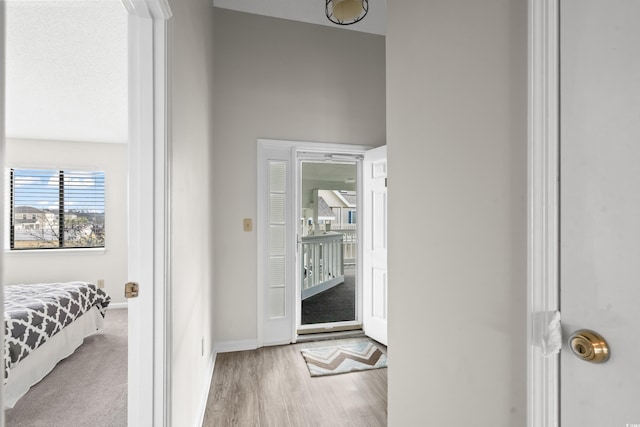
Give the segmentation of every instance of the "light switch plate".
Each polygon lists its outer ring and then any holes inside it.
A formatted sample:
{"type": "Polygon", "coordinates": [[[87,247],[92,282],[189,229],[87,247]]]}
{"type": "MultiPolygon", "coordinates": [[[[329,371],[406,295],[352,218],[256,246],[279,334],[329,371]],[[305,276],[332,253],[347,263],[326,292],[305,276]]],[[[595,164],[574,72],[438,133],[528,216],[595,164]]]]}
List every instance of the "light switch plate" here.
{"type": "Polygon", "coordinates": [[[243,221],[243,228],[245,232],[249,232],[252,231],[252,219],[250,218],[245,218],[243,221]]]}

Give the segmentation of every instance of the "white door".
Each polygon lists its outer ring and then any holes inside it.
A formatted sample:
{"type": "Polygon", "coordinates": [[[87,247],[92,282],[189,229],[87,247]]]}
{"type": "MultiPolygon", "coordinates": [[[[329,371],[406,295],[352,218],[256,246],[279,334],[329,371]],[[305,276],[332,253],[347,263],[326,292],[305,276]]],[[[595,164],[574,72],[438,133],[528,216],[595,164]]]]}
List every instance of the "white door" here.
{"type": "Polygon", "coordinates": [[[387,154],[386,145],[366,152],[363,162],[363,206],[361,210],[363,217],[363,327],[365,334],[377,341],[387,345],[387,291],[388,287],[387,276],[387,154]]]}
{"type": "Polygon", "coordinates": [[[128,34],[130,102],[129,111],[130,140],[129,144],[128,257],[128,280],[140,283],[139,296],[128,301],[128,426],[162,426],[168,424],[171,404],[167,378],[170,374],[170,362],[167,326],[170,319],[167,265],[169,238],[167,231],[168,188],[167,125],[169,104],[166,97],[167,83],[167,51],[169,42],[167,20],[170,16],[170,10],[163,0],[148,0],[144,2],[123,2],[129,14],[128,34]]]}
{"type": "Polygon", "coordinates": [[[560,294],[564,341],[561,357],[561,423],[562,427],[585,426],[640,426],[640,101],[640,0],[562,0],[560,13],[561,61],[561,128],[560,139],[561,173],[560,294]],[[610,358],[606,363],[596,364],[581,360],[568,349],[567,336],[582,328],[596,331],[609,343],[610,358]]]}
{"type": "MultiPolygon", "coordinates": [[[[0,213],[4,212],[4,202],[5,198],[4,189],[5,149],[5,69],[4,60],[5,44],[4,31],[0,31],[0,58],[2,58],[0,69],[0,213]]],[[[3,1],[0,5],[0,24],[4,29],[5,21],[5,6],[3,1]]],[[[0,295],[0,313],[4,315],[4,291],[0,295]]],[[[0,280],[3,280],[3,256],[0,256],[0,280]]],[[[4,227],[0,227],[0,243],[4,242],[4,227]]],[[[3,399],[3,387],[0,387],[0,403],[4,408],[3,399]]],[[[0,426],[4,426],[4,410],[0,415],[0,426]]],[[[4,337],[0,332],[0,340],[4,341],[4,337]]],[[[1,213],[0,218],[3,217],[1,213]]]]}

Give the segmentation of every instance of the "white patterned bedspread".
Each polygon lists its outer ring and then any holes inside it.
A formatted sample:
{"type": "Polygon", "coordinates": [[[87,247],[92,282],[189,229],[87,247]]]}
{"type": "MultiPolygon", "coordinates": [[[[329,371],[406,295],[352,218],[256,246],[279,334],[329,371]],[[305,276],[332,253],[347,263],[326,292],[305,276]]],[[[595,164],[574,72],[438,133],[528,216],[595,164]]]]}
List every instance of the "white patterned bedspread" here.
{"type": "Polygon", "coordinates": [[[103,317],[111,298],[101,289],[97,288],[94,284],[83,282],[69,282],[64,283],[21,285],[8,285],[4,287],[5,343],[4,347],[5,359],[5,367],[4,382],[6,383],[10,369],[26,357],[50,338],[94,306],[98,308],[103,317]]]}

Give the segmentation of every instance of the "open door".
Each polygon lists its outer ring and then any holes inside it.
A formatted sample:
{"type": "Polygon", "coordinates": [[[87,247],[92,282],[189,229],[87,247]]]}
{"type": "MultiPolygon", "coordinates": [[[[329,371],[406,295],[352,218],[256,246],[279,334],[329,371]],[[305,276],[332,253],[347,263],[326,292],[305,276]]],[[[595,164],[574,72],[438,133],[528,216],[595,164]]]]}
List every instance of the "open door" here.
{"type": "MultiPolygon", "coordinates": [[[[298,274],[304,277],[303,263],[297,264],[298,239],[301,203],[293,203],[301,180],[296,179],[295,164],[303,157],[307,159],[342,161],[359,163],[360,159],[372,147],[356,145],[258,139],[257,188],[257,246],[258,250],[257,269],[258,302],[257,306],[258,334],[257,347],[294,343],[298,337],[297,320],[301,318],[299,300],[295,297],[302,292],[298,274]]],[[[384,295],[384,337],[376,336],[381,342],[386,342],[386,289],[384,295]]],[[[348,258],[361,256],[360,243],[350,251],[346,251],[348,258]]],[[[360,308],[356,300],[357,320],[342,323],[350,329],[358,324],[360,308]]],[[[386,269],[386,235],[384,236],[385,258],[384,264],[386,269]]],[[[386,159],[383,168],[386,177],[386,159]]],[[[307,274],[311,274],[312,269],[307,269],[307,274]]],[[[354,211],[353,222],[357,222],[354,211]]],[[[386,198],[384,213],[386,218],[386,198]]],[[[375,170],[380,168],[376,163],[375,170]]],[[[386,230],[386,219],[383,228],[386,230]]]]}
{"type": "Polygon", "coordinates": [[[637,354],[640,344],[637,333],[640,323],[637,303],[640,293],[636,284],[640,278],[637,266],[640,253],[640,200],[637,195],[640,123],[639,55],[637,45],[640,34],[638,2],[627,0],[603,1],[555,0],[533,0],[532,4],[530,68],[531,84],[530,144],[529,331],[528,426],[639,425],[640,374],[637,368],[637,354]],[[556,357],[545,357],[551,325],[545,317],[560,308],[562,313],[562,349],[556,357]]]}
{"type": "Polygon", "coordinates": [[[365,152],[363,163],[363,225],[363,329],[366,335],[387,346],[387,292],[388,288],[387,273],[387,150],[385,145],[365,152]]]}
{"type": "Polygon", "coordinates": [[[630,426],[640,425],[640,371],[638,365],[640,314],[637,303],[640,297],[638,260],[640,256],[640,198],[638,194],[640,147],[637,140],[640,136],[640,52],[637,47],[640,36],[640,3],[632,0],[589,1],[567,0],[561,2],[560,123],[560,288],[564,343],[560,359],[560,425],[565,426],[591,425],[630,426]]]}
{"type": "Polygon", "coordinates": [[[139,296],[129,300],[128,307],[128,425],[143,426],[163,426],[169,424],[171,406],[168,380],[170,375],[170,340],[168,324],[170,320],[168,270],[168,217],[169,202],[168,193],[169,171],[168,146],[169,142],[168,127],[168,56],[171,11],[164,0],[148,0],[141,2],[122,0],[128,13],[129,95],[129,215],[128,280],[140,284],[139,296]]]}
{"type": "MultiPolygon", "coordinates": [[[[4,61],[5,55],[5,31],[0,31],[0,58],[3,58],[0,62],[0,170],[4,171],[5,163],[5,79],[4,75],[5,71],[4,61]]],[[[0,173],[0,222],[4,222],[4,202],[5,198],[4,189],[4,173],[0,173]]],[[[5,6],[4,2],[0,2],[0,27],[5,28],[5,6]]],[[[0,292],[0,311],[4,318],[4,292],[0,292]]],[[[0,281],[3,277],[2,272],[3,270],[3,256],[0,256],[0,281]]],[[[4,242],[4,227],[0,227],[0,242],[4,242]]],[[[0,412],[0,426],[4,426],[4,411],[0,412]]],[[[3,387],[0,387],[0,404],[3,404],[3,387]]],[[[0,332],[0,342],[4,342],[4,328],[0,332]]]]}

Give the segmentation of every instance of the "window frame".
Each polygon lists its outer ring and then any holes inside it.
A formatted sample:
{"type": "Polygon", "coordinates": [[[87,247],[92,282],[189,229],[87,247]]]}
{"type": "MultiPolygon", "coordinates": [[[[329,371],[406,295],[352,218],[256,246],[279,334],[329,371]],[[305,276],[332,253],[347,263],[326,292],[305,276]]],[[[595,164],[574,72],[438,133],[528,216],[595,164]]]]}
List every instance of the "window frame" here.
{"type": "MultiPolygon", "coordinates": [[[[7,175],[8,191],[7,209],[8,213],[8,232],[5,247],[6,253],[16,253],[50,251],[100,251],[104,252],[106,248],[106,203],[107,199],[106,188],[106,175],[105,170],[76,168],[58,168],[24,167],[8,167],[6,171],[7,175]],[[16,216],[14,203],[15,199],[15,178],[14,174],[16,170],[37,172],[47,174],[58,175],[58,190],[57,211],[51,212],[56,216],[58,235],[51,241],[58,246],[31,247],[15,247],[15,236],[16,216]],[[65,209],[65,191],[74,186],[68,185],[64,176],[76,178],[83,174],[91,174],[93,179],[98,178],[102,180],[102,195],[101,204],[103,209],[102,216],[102,235],[101,244],[65,246],[72,241],[65,238],[66,229],[65,218],[69,213],[69,209],[65,209]]],[[[29,216],[37,219],[38,213],[29,214],[25,212],[22,216],[29,216]]],[[[45,215],[49,212],[44,209],[41,214],[45,215]]]]}

